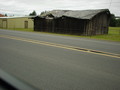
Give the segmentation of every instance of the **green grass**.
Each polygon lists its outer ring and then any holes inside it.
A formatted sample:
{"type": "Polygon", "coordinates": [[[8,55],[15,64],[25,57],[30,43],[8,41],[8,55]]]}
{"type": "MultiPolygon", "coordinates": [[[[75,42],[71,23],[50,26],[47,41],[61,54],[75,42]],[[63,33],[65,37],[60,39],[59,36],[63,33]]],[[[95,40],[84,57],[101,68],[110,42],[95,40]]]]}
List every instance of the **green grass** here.
{"type": "Polygon", "coordinates": [[[109,33],[107,34],[119,34],[120,36],[120,27],[109,27],[109,33]]]}
{"type": "Polygon", "coordinates": [[[108,35],[98,35],[90,37],[90,38],[95,39],[105,40],[114,41],[120,41],[120,27],[109,27],[109,30],[108,35]]]}
{"type": "Polygon", "coordinates": [[[114,35],[110,34],[112,35],[109,34],[107,35],[100,35],[89,37],[93,39],[105,40],[116,41],[120,41],[120,35],[114,35]]]}
{"type": "Polygon", "coordinates": [[[14,28],[16,29],[9,28],[9,30],[22,31],[30,32],[34,32],[34,30],[32,28],[28,29],[18,28],[14,28]]]}
{"type": "MultiPolygon", "coordinates": [[[[76,35],[64,34],[60,34],[45,32],[37,32],[35,33],[44,33],[49,34],[60,35],[73,37],[77,37],[86,38],[93,39],[104,40],[115,41],[119,41],[120,43],[120,27],[109,27],[109,30],[108,35],[102,35],[88,36],[82,36],[76,35]]],[[[32,29],[24,29],[18,28],[16,29],[10,29],[8,30],[22,31],[31,32],[35,32],[34,30],[32,29]]]]}
{"type": "Polygon", "coordinates": [[[120,27],[109,27],[109,30],[120,30],[120,27]]]}

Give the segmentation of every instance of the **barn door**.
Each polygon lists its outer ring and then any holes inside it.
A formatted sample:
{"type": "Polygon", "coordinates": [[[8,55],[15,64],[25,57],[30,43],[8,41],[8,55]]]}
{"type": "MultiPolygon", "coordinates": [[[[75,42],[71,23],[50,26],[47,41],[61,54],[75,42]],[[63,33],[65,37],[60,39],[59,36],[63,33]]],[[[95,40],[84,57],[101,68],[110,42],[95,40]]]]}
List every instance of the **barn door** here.
{"type": "Polygon", "coordinates": [[[24,28],[28,28],[28,21],[25,21],[24,24],[24,28]]]}
{"type": "Polygon", "coordinates": [[[2,24],[4,25],[1,27],[6,28],[7,28],[7,21],[5,20],[4,19],[2,24]]]}

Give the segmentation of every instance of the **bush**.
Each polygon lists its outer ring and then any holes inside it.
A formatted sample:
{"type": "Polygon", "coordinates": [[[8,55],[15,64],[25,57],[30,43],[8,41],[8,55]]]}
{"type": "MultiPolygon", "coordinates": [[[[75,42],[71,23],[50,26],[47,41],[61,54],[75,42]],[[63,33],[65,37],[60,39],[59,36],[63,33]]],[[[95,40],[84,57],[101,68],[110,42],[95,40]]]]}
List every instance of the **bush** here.
{"type": "Polygon", "coordinates": [[[114,14],[111,14],[111,17],[109,26],[112,27],[120,27],[120,19],[116,19],[114,14]]]}

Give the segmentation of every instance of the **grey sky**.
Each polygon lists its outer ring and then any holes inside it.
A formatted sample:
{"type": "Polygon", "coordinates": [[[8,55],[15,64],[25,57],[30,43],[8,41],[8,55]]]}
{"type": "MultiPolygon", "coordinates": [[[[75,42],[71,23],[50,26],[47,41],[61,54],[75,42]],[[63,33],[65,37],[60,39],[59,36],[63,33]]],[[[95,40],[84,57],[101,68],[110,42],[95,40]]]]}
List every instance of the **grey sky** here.
{"type": "Polygon", "coordinates": [[[47,10],[45,11],[56,9],[72,10],[79,10],[94,9],[110,9],[110,12],[115,14],[116,16],[120,16],[120,0],[0,0],[0,13],[6,14],[5,13],[13,15],[13,14],[16,15],[27,15],[33,11],[34,9],[37,13],[38,14],[42,13],[40,12],[47,10]],[[111,5],[110,6],[110,1],[112,1],[111,5]]]}

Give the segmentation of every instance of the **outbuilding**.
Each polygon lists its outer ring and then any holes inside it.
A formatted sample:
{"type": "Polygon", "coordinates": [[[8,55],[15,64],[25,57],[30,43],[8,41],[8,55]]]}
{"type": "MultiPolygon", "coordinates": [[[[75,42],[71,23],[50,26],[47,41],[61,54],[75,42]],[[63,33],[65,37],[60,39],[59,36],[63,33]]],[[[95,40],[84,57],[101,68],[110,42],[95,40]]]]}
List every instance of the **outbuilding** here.
{"type": "Polygon", "coordinates": [[[34,20],[34,30],[37,31],[47,32],[62,33],[72,34],[83,35],[95,35],[108,34],[108,30],[110,18],[110,11],[107,9],[98,9],[96,10],[55,10],[47,12],[44,13],[39,16],[35,17],[34,20]]]}
{"type": "Polygon", "coordinates": [[[30,18],[33,18],[33,16],[27,16],[19,17],[21,16],[17,17],[0,17],[0,28],[6,29],[10,29],[21,28],[33,28],[33,20],[30,18]]]}

